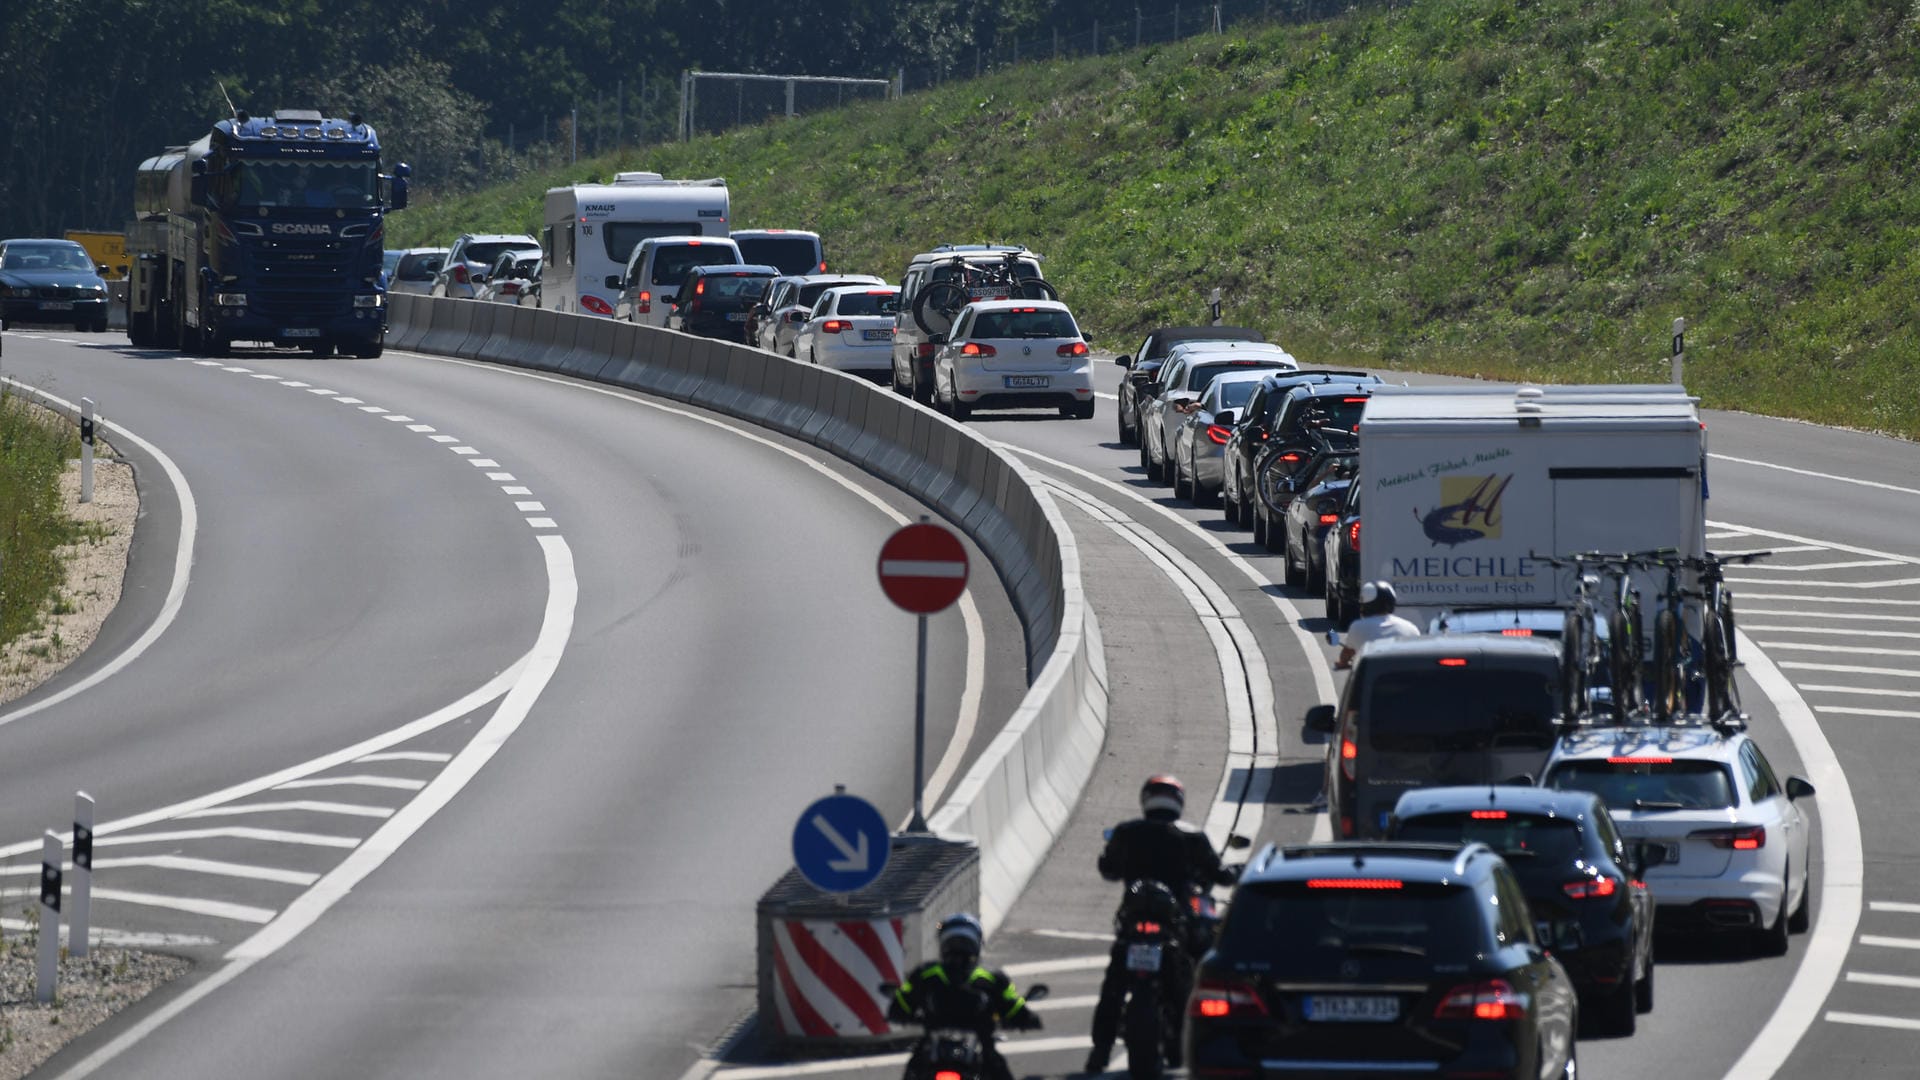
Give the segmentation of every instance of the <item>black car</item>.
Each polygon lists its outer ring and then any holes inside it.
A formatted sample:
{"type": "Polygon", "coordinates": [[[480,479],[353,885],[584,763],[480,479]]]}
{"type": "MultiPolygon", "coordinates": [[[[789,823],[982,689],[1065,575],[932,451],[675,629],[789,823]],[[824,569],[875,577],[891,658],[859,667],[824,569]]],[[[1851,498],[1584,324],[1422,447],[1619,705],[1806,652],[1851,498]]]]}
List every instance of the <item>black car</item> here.
{"type": "Polygon", "coordinates": [[[1198,966],[1185,1029],[1185,1058],[1192,1077],[1454,1076],[1573,1079],[1576,1075],[1578,996],[1563,966],[1537,939],[1515,871],[1483,844],[1348,843],[1267,848],[1247,865],[1214,948],[1198,966]]]}
{"type": "Polygon", "coordinates": [[[1284,576],[1287,584],[1305,588],[1310,592],[1321,588],[1323,581],[1323,539],[1328,529],[1336,522],[1348,488],[1358,470],[1358,449],[1352,452],[1334,451],[1322,455],[1311,473],[1297,473],[1292,484],[1293,495],[1284,517],[1283,542],[1285,551],[1284,576]]]}
{"type": "Polygon", "coordinates": [[[1153,377],[1175,343],[1191,340],[1232,340],[1262,342],[1266,340],[1260,331],[1243,327],[1217,326],[1163,327],[1150,332],[1133,354],[1121,354],[1115,362],[1128,371],[1119,388],[1117,396],[1118,438],[1122,445],[1138,445],[1138,386],[1153,377]]]}
{"type": "Polygon", "coordinates": [[[1339,631],[1345,632],[1357,616],[1360,566],[1361,508],[1363,484],[1353,483],[1347,488],[1335,521],[1322,538],[1323,589],[1327,617],[1339,631]]]}
{"type": "Polygon", "coordinates": [[[1300,435],[1308,418],[1303,411],[1287,415],[1291,392],[1300,386],[1347,387],[1372,387],[1382,380],[1365,372],[1327,369],[1308,369],[1289,373],[1278,373],[1263,380],[1229,437],[1224,451],[1222,500],[1223,512],[1229,521],[1247,527],[1254,523],[1253,477],[1256,460],[1268,447],[1280,447],[1279,453],[1296,452],[1295,461],[1304,461],[1312,446],[1300,435]]]}
{"type": "Polygon", "coordinates": [[[108,290],[101,275],[107,267],[96,265],[84,247],[65,239],[11,239],[0,242],[0,329],[16,323],[71,324],[76,330],[100,332],[108,329],[108,290]]]}
{"type": "Polygon", "coordinates": [[[1610,1035],[1632,1035],[1638,1014],[1652,1010],[1654,1000],[1653,901],[1643,878],[1647,848],[1624,840],[1599,796],[1589,791],[1553,791],[1530,787],[1477,786],[1418,789],[1400,797],[1389,832],[1394,840],[1448,844],[1485,843],[1510,864],[1525,895],[1538,938],[1566,968],[1589,1018],[1610,1035]]]}
{"type": "Polygon", "coordinates": [[[782,276],[775,266],[761,264],[716,264],[692,266],[682,280],[670,308],[666,328],[708,337],[738,341],[752,308],[760,302],[773,278],[782,276]]]}
{"type": "Polygon", "coordinates": [[[1284,551],[1286,544],[1286,517],[1295,498],[1329,476],[1338,459],[1343,473],[1357,467],[1358,439],[1351,432],[1343,429],[1314,428],[1295,435],[1297,442],[1259,454],[1251,493],[1254,540],[1270,551],[1284,551]]]}

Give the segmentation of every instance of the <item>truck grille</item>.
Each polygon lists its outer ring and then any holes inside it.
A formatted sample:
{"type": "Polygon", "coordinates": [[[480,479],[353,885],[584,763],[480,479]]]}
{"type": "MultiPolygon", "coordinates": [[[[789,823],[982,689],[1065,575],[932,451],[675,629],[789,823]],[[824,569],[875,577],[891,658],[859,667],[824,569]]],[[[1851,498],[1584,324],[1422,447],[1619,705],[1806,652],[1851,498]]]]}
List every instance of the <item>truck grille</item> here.
{"type": "Polygon", "coordinates": [[[345,243],[325,241],[314,243],[267,241],[255,249],[256,284],[251,305],[260,314],[287,320],[316,320],[351,314],[351,264],[360,244],[358,240],[345,243]]]}

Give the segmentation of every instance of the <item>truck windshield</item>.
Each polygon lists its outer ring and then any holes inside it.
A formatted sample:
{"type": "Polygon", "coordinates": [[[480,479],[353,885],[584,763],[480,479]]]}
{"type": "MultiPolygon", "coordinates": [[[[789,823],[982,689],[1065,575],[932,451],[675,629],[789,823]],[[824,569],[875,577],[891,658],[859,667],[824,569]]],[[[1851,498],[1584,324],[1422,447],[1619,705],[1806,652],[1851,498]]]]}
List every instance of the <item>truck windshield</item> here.
{"type": "Polygon", "coordinates": [[[377,205],[378,187],[377,163],[370,161],[243,161],[234,166],[232,205],[240,207],[285,207],[331,209],[371,208],[377,205]]]}

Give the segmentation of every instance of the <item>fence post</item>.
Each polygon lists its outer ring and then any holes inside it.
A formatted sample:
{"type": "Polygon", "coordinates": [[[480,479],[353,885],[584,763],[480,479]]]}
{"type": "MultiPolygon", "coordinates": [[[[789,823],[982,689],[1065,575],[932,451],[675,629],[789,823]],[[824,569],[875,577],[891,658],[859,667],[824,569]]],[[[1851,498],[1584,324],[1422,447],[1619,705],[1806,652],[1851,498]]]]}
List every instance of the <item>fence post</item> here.
{"type": "Polygon", "coordinates": [[[71,909],[69,940],[69,952],[73,957],[84,958],[88,956],[90,928],[90,886],[95,808],[94,801],[88,793],[80,791],[75,794],[74,826],[72,846],[73,878],[71,889],[71,909]]]}
{"type": "Polygon", "coordinates": [[[59,953],[59,934],[62,882],[63,848],[58,836],[51,830],[46,830],[43,839],[43,860],[39,914],[39,938],[36,1000],[42,1003],[52,1003],[56,993],[59,953]]]}

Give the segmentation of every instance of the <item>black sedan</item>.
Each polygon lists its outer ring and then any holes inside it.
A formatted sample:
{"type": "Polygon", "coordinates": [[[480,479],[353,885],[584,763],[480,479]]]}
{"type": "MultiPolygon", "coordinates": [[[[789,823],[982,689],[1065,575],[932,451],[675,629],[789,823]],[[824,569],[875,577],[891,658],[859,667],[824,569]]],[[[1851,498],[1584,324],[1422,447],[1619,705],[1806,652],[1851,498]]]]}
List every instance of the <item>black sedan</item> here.
{"type": "Polygon", "coordinates": [[[1244,327],[1216,326],[1162,327],[1149,333],[1135,352],[1118,356],[1115,363],[1128,371],[1117,392],[1118,441],[1123,445],[1138,445],[1140,385],[1152,378],[1174,345],[1188,340],[1232,340],[1262,342],[1266,340],[1260,331],[1244,327]]]}
{"type": "Polygon", "coordinates": [[[1635,1031],[1637,1014],[1651,1010],[1654,1001],[1653,900],[1644,882],[1645,846],[1625,841],[1599,797],[1588,791],[1555,791],[1525,786],[1430,787],[1400,796],[1389,830],[1395,840],[1453,844],[1483,842],[1503,856],[1516,874],[1539,940],[1564,965],[1582,1000],[1582,1013],[1608,1034],[1629,1035],[1635,1031]]]}
{"type": "Polygon", "coordinates": [[[1347,488],[1335,521],[1323,537],[1322,560],[1326,616],[1343,634],[1358,615],[1359,565],[1359,546],[1361,534],[1361,503],[1364,484],[1354,483],[1347,488]]]}
{"type": "Polygon", "coordinates": [[[77,330],[105,331],[108,327],[108,291],[101,274],[106,267],[95,265],[86,249],[76,242],[60,239],[12,239],[0,242],[0,329],[18,323],[71,325],[77,330]]]}
{"type": "Polygon", "coordinates": [[[1339,512],[1345,502],[1347,489],[1357,471],[1357,453],[1328,455],[1312,477],[1303,479],[1285,514],[1283,536],[1285,551],[1284,573],[1287,584],[1305,588],[1310,592],[1321,588],[1325,569],[1323,543],[1326,533],[1339,520],[1339,512]]]}

